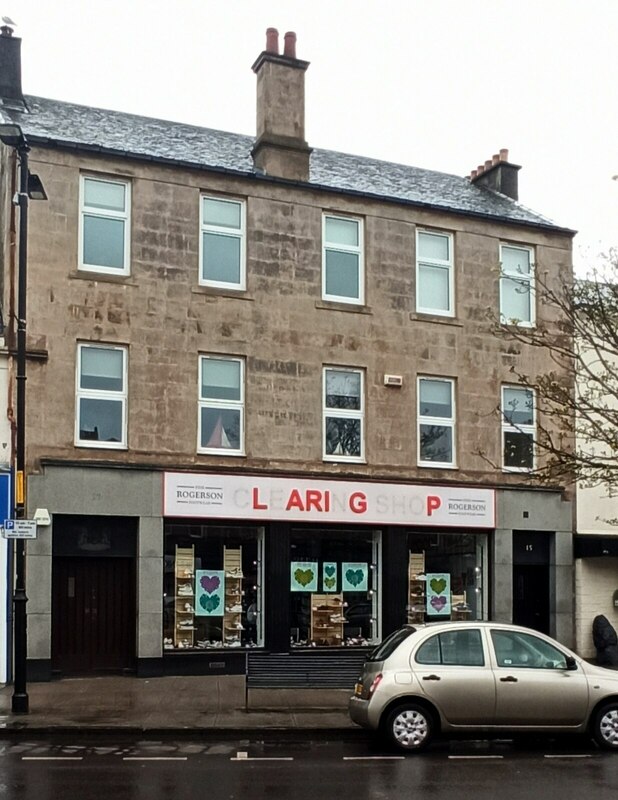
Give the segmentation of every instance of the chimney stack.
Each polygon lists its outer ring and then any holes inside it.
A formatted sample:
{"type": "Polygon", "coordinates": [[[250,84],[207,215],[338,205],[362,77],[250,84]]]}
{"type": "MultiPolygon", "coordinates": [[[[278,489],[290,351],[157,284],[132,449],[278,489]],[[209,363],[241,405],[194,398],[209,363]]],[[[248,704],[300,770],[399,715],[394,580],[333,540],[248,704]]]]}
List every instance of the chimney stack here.
{"type": "Polygon", "coordinates": [[[500,149],[499,154],[494,154],[492,158],[472,171],[469,177],[472,183],[490,188],[507,196],[514,200],[518,201],[518,171],[522,168],[518,165],[512,164],[508,161],[508,149],[500,149]]]}
{"type": "Polygon", "coordinates": [[[284,35],[284,54],[279,54],[279,33],[274,27],[266,30],[266,49],[259,55],[252,68],[257,77],[257,126],[256,139],[252,152],[255,168],[269,175],[296,181],[309,181],[309,162],[311,150],[305,140],[305,72],[310,63],[296,58],[296,34],[290,31],[284,35]]]}
{"type": "Polygon", "coordinates": [[[25,103],[22,91],[21,72],[21,39],[13,35],[13,29],[10,25],[6,24],[0,27],[0,100],[3,106],[25,110],[25,103]]]}

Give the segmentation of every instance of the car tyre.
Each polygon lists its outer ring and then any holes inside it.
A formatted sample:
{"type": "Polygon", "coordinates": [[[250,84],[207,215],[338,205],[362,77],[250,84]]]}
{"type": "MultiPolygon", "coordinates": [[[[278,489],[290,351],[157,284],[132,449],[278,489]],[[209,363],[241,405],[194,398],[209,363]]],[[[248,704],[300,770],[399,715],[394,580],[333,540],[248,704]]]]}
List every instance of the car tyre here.
{"type": "Polygon", "coordinates": [[[600,708],[597,712],[594,718],[592,730],[592,734],[595,741],[601,748],[609,750],[618,750],[618,703],[610,703],[600,708]]]}
{"type": "Polygon", "coordinates": [[[388,740],[396,749],[408,752],[417,752],[426,748],[434,736],[434,724],[431,714],[422,705],[414,703],[407,703],[398,706],[389,713],[384,726],[384,732],[388,740]]]}

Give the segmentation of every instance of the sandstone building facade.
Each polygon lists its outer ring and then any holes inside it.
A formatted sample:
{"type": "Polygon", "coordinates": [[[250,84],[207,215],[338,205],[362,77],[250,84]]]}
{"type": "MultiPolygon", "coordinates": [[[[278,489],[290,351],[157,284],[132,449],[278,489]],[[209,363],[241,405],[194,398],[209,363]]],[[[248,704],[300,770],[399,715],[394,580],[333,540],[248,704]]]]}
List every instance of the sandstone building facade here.
{"type": "MultiPolygon", "coordinates": [[[[529,475],[535,456],[530,443],[538,420],[533,393],[514,385],[511,366],[525,363],[529,373],[549,368],[543,353],[509,345],[494,332],[496,316],[506,325],[535,325],[544,317],[534,298],[535,269],[555,278],[571,269],[572,233],[518,204],[516,168],[505,151],[465,178],[308,147],[304,132],[304,78],[308,64],[295,56],[295,37],[287,34],[282,54],[273,30],[253,67],[258,82],[256,138],[26,96],[16,86],[5,88],[1,117],[19,123],[31,147],[30,167],[42,178],[49,200],[31,206],[28,288],[27,506],[48,509],[51,521],[27,547],[29,666],[32,677],[102,671],[247,675],[254,685],[334,685],[354,674],[364,651],[404,622],[448,617],[514,619],[573,643],[572,507],[562,488],[540,489],[529,475]]],[[[3,147],[3,202],[7,221],[2,265],[4,308],[11,309],[15,272],[10,220],[14,157],[3,147]]],[[[15,54],[13,34],[3,33],[0,43],[7,58],[15,54]]]]}

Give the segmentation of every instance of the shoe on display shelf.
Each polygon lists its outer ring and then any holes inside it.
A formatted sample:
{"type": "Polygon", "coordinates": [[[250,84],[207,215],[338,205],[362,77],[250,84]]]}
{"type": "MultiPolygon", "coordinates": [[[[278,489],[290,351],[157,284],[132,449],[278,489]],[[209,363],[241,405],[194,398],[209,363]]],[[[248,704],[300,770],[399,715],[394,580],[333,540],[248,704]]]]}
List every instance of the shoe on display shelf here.
{"type": "Polygon", "coordinates": [[[345,617],[343,615],[339,614],[335,614],[330,617],[330,621],[333,623],[345,623],[346,621],[345,617]]]}
{"type": "Polygon", "coordinates": [[[191,584],[182,584],[178,586],[177,593],[178,591],[178,596],[193,596],[193,588],[191,584]]]}
{"type": "Polygon", "coordinates": [[[226,612],[231,613],[242,613],[243,607],[242,609],[242,605],[237,603],[237,604],[230,606],[226,606],[226,612]]]}
{"type": "Polygon", "coordinates": [[[234,568],[232,569],[226,570],[225,574],[226,578],[244,578],[243,574],[242,569],[238,568],[234,568]]]}
{"type": "Polygon", "coordinates": [[[186,603],[184,607],[184,612],[194,614],[195,612],[193,607],[190,603],[186,603]]]}

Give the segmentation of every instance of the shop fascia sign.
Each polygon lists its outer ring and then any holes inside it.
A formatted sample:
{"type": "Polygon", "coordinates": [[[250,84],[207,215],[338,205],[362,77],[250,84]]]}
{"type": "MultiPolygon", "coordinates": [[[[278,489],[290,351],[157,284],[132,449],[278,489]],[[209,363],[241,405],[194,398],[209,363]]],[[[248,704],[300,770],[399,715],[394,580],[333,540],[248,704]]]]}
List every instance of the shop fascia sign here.
{"type": "Polygon", "coordinates": [[[342,481],[338,481],[185,473],[164,473],[164,516],[261,520],[275,520],[367,524],[413,525],[495,528],[495,492],[489,489],[342,481]]]}

